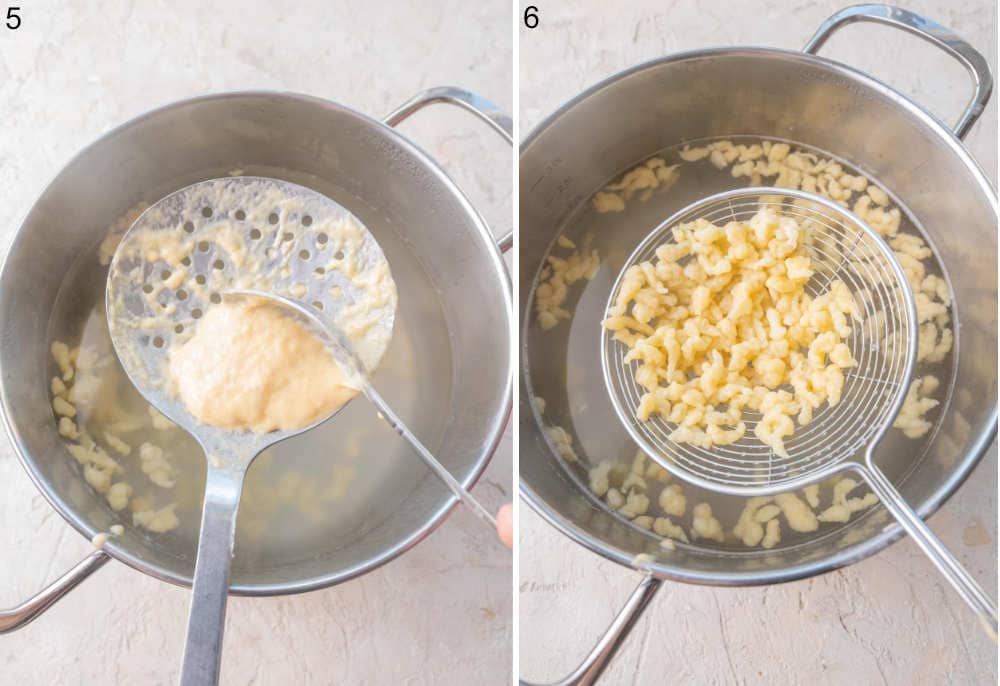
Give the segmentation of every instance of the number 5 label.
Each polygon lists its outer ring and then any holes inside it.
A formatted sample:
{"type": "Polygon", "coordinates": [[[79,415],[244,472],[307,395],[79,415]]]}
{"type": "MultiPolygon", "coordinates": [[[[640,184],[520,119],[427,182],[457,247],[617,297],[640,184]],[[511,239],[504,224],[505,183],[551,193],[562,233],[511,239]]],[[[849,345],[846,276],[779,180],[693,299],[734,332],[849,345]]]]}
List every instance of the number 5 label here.
{"type": "Polygon", "coordinates": [[[6,17],[6,25],[9,30],[17,30],[21,25],[22,21],[19,14],[21,7],[11,6],[7,8],[6,17]]]}

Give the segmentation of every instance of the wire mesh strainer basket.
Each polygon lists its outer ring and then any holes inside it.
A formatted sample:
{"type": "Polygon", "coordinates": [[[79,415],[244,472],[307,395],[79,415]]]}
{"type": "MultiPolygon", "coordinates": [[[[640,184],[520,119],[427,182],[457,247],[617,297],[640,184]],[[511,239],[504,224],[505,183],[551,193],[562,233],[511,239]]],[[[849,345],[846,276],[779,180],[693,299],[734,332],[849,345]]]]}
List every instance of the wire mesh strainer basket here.
{"type": "Polygon", "coordinates": [[[759,188],[723,192],[686,207],[653,230],[627,260],[612,291],[611,308],[627,267],[654,259],[658,247],[672,240],[671,231],[677,225],[703,218],[720,226],[732,221],[747,222],[764,206],[772,208],[781,216],[793,218],[806,230],[804,240],[814,273],[804,288],[814,298],[826,292],[833,281],[840,279],[854,295],[862,314],[846,341],[857,365],[847,371],[840,403],[819,408],[811,421],[785,440],[787,456],[778,455],[751,433],[761,415],[747,411],[742,418],[749,431],[734,444],[704,448],[688,443],[676,443],[669,438],[676,427],[655,414],[645,422],[635,418],[645,389],[636,382],[637,361],[621,363],[629,348],[609,334],[602,337],[602,367],[617,414],[640,446],[669,464],[681,477],[709,488],[737,494],[775,493],[793,488],[804,479],[815,481],[816,472],[861,454],[867,446],[880,440],[902,405],[915,362],[917,316],[904,273],[897,259],[877,234],[854,215],[829,200],[799,191],[759,188]]]}

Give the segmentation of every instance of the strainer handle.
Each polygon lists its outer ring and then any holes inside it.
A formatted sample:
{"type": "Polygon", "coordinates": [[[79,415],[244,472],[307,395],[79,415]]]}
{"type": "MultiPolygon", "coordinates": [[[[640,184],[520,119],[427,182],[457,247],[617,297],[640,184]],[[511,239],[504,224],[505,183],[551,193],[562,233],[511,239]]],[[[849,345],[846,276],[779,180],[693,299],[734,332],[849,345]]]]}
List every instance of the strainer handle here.
{"type": "MultiPolygon", "coordinates": [[[[509,145],[513,146],[513,123],[511,117],[502,111],[490,101],[469,91],[453,87],[436,87],[420,92],[390,113],[384,120],[387,125],[395,127],[416,112],[430,105],[441,103],[445,103],[457,106],[471,113],[486,123],[502,137],[509,145]]],[[[497,239],[497,244],[502,252],[506,252],[513,247],[513,231],[511,230],[497,239]]]]}
{"type": "Polygon", "coordinates": [[[29,599],[13,608],[6,610],[0,610],[0,634],[11,632],[23,627],[39,616],[75,588],[79,584],[100,568],[111,558],[101,550],[95,550],[62,576],[29,599]]]}
{"type": "Polygon", "coordinates": [[[897,28],[919,37],[939,48],[960,62],[969,72],[973,81],[974,91],[970,102],[954,127],[954,133],[959,139],[964,139],[985,108],[991,96],[993,85],[993,77],[987,61],[977,50],[946,27],[907,10],[883,4],[861,4],[842,9],[827,19],[819,28],[804,48],[804,52],[815,55],[833,33],[843,26],[857,22],[873,22],[897,28]]]}
{"type": "Polygon", "coordinates": [[[870,462],[866,467],[859,469],[862,476],[888,510],[980,619],[983,627],[995,642],[998,628],[997,606],[969,573],[906,502],[892,484],[879,469],[870,462]]]}
{"type": "MultiPolygon", "coordinates": [[[[663,582],[648,572],[633,591],[608,628],[581,664],[567,677],[551,684],[551,686],[589,686],[595,684],[652,599],[663,582]]],[[[528,682],[519,680],[520,686],[533,686],[528,682]]]]}

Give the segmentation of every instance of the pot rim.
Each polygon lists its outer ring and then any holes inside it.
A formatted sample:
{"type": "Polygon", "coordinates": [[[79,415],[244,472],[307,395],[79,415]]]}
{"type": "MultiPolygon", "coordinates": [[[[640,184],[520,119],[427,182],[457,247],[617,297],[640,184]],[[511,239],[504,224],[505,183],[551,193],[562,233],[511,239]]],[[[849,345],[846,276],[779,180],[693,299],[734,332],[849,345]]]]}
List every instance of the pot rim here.
{"type": "MultiPolygon", "coordinates": [[[[605,558],[634,570],[651,573],[658,578],[702,585],[727,586],[745,586],[781,583],[810,577],[849,565],[875,554],[901,538],[904,532],[895,519],[878,534],[864,541],[846,547],[822,559],[777,570],[730,573],[691,572],[683,568],[655,561],[641,567],[635,564],[631,555],[585,531],[548,506],[523,478],[519,478],[519,495],[547,522],[572,540],[605,558]]],[[[614,74],[589,87],[562,105],[535,126],[519,146],[520,156],[546,130],[566,113],[596,93],[633,74],[669,63],[724,56],[755,58],[766,57],[793,59],[830,69],[880,92],[929,127],[972,171],[980,189],[987,197],[997,214],[996,192],[980,166],[949,127],[911,99],[871,75],[838,61],[798,51],[765,47],[742,46],[698,49],[675,53],[641,63],[614,74]]],[[[971,441],[965,458],[957,469],[927,498],[915,509],[919,516],[925,520],[940,508],[960,487],[978,464],[997,435],[998,404],[995,394],[990,412],[990,428],[971,441]]],[[[521,365],[522,380],[527,375],[526,366],[521,365]]],[[[519,395],[526,391],[522,381],[519,395]]]]}
{"type": "MultiPolygon", "coordinates": [[[[37,205],[64,171],[101,143],[148,119],[174,109],[205,101],[236,99],[250,96],[276,98],[300,102],[362,119],[392,139],[431,171],[433,176],[454,196],[471,219],[478,237],[484,245],[505,302],[507,330],[513,330],[511,278],[493,234],[483,217],[438,163],[410,139],[382,121],[332,100],[295,92],[263,89],[215,92],[169,102],[145,111],[107,131],[76,152],[48,181],[21,218],[0,264],[0,287],[15,276],[10,273],[10,258],[24,238],[22,228],[37,205]]],[[[336,572],[294,582],[265,584],[232,584],[229,591],[231,595],[260,596],[295,594],[321,589],[347,581],[381,567],[416,546],[438,528],[460,501],[449,491],[447,496],[418,529],[369,560],[336,572]]],[[[0,382],[0,417],[20,464],[36,487],[56,511],[77,531],[89,540],[99,532],[77,518],[38,471],[13,420],[13,404],[5,385],[0,382]]],[[[465,478],[460,481],[465,488],[471,489],[484,472],[501,441],[512,412],[513,398],[512,388],[514,355],[509,346],[503,407],[499,408],[480,455],[465,478]]],[[[131,552],[113,538],[101,548],[109,556],[136,570],[163,581],[183,587],[191,587],[191,578],[155,567],[131,552]]]]}

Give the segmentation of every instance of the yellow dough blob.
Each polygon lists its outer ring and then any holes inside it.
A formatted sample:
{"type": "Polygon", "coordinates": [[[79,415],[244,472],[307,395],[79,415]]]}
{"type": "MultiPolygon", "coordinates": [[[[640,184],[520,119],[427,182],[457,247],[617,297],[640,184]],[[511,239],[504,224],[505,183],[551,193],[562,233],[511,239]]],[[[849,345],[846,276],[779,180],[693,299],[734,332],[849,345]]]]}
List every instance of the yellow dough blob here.
{"type": "Polygon", "coordinates": [[[208,425],[236,430],[249,430],[260,433],[301,428],[326,416],[358,394],[321,341],[304,327],[284,313],[281,307],[261,299],[248,299],[237,303],[223,302],[208,309],[189,340],[171,350],[169,357],[169,374],[179,398],[195,418],[208,425]]]}

